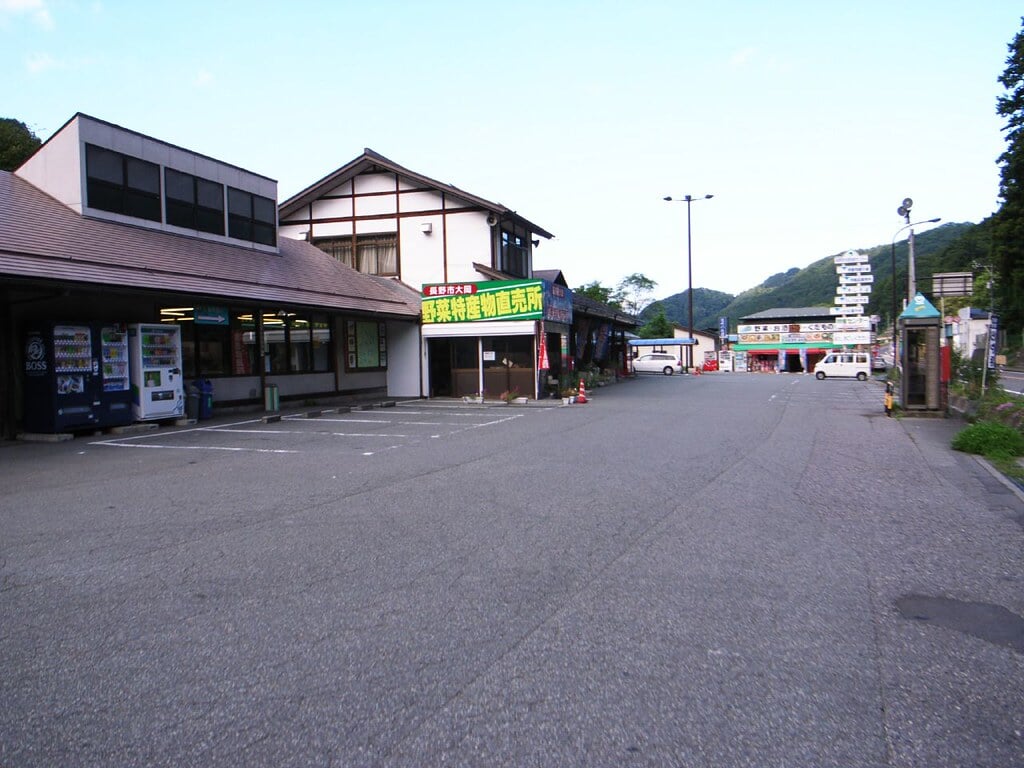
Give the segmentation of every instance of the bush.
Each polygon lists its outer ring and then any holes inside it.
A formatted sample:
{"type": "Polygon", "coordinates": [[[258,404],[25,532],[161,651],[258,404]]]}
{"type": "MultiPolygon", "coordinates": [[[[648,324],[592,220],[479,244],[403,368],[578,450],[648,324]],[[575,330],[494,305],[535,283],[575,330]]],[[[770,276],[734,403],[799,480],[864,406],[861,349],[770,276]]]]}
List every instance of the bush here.
{"type": "Polygon", "coordinates": [[[1024,435],[1012,427],[1004,424],[986,421],[981,421],[967,427],[956,435],[951,446],[956,450],[996,459],[1004,459],[1024,455],[1024,435]]]}

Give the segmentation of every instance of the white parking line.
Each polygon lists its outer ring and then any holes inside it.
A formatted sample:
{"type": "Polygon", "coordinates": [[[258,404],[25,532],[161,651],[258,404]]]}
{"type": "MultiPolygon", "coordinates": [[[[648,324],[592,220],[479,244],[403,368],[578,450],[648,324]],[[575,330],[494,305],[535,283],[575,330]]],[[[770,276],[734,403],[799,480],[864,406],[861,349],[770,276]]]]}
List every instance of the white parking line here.
{"type": "Polygon", "coordinates": [[[225,451],[236,452],[249,452],[283,454],[291,454],[298,453],[300,451],[284,449],[253,448],[239,447],[215,446],[183,445],[172,445],[137,443],[122,443],[110,441],[98,441],[91,444],[102,445],[108,447],[156,449],[187,450],[225,451]]]}

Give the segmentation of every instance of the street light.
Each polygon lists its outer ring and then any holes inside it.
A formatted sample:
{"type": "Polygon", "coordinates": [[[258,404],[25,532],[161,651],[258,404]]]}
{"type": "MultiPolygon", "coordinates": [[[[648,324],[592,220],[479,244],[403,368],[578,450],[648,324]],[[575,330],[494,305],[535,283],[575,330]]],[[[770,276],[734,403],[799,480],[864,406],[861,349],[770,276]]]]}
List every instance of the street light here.
{"type": "Polygon", "coordinates": [[[694,338],[693,320],[692,263],[691,215],[690,213],[691,203],[695,200],[710,199],[714,197],[711,193],[700,197],[695,197],[688,194],[681,199],[676,199],[670,196],[663,197],[666,202],[685,202],[687,206],[687,253],[688,275],[688,335],[690,343],[687,347],[687,364],[686,369],[688,373],[692,363],[692,349],[694,338]]]}
{"type": "Polygon", "coordinates": [[[891,241],[892,291],[893,359],[893,366],[897,364],[897,316],[895,239],[899,234],[908,229],[910,230],[908,238],[908,304],[913,301],[916,291],[916,286],[914,246],[914,236],[913,227],[923,224],[940,222],[941,218],[934,218],[910,223],[910,213],[913,203],[912,199],[906,197],[897,211],[898,215],[902,216],[907,223],[894,234],[891,241]]]}

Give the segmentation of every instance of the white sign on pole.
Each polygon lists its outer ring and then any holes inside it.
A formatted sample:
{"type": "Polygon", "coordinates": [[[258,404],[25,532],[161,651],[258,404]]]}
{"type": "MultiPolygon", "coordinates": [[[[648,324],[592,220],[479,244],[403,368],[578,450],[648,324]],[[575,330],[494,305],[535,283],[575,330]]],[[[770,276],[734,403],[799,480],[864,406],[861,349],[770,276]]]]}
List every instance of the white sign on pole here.
{"type": "Polygon", "coordinates": [[[836,266],[836,272],[839,274],[854,274],[869,273],[871,272],[871,268],[870,264],[852,264],[844,265],[840,264],[836,266]]]}
{"type": "Polygon", "coordinates": [[[857,295],[840,295],[835,297],[834,303],[837,305],[842,305],[861,304],[868,298],[859,294],[857,295]]]}
{"type": "Polygon", "coordinates": [[[856,251],[851,250],[840,256],[834,257],[834,264],[853,264],[866,263],[870,260],[867,255],[856,251]]]}
{"type": "Polygon", "coordinates": [[[834,326],[837,331],[871,330],[871,319],[865,316],[844,316],[834,318],[834,326]]]}
{"type": "Polygon", "coordinates": [[[864,274],[852,275],[843,274],[839,275],[839,284],[868,284],[873,283],[874,277],[872,274],[864,274]]]}
{"type": "Polygon", "coordinates": [[[854,285],[841,285],[837,286],[837,293],[843,295],[850,295],[854,294],[867,296],[870,294],[872,285],[868,284],[856,284],[854,285]]]}
{"type": "Polygon", "coordinates": [[[842,306],[830,307],[830,315],[863,315],[864,311],[864,307],[861,305],[851,305],[849,306],[842,306]]]}

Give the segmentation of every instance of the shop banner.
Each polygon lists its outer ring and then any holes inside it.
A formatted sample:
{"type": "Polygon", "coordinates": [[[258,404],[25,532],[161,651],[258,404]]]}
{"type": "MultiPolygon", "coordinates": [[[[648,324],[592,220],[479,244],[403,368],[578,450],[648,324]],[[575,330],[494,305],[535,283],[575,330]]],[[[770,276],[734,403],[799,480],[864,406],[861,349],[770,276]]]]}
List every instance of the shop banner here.
{"type": "Polygon", "coordinates": [[[518,320],[541,319],[543,311],[543,284],[541,280],[523,281],[487,281],[472,283],[423,285],[422,310],[424,324],[453,323],[500,320],[518,320]]]}

